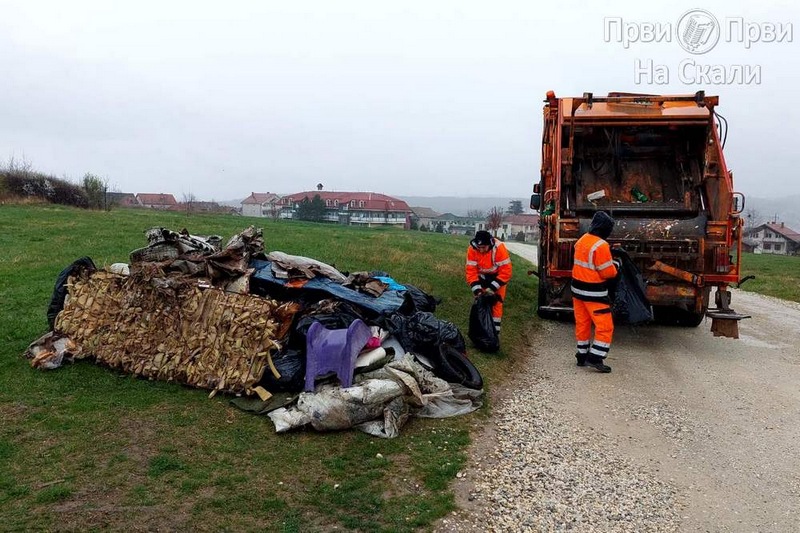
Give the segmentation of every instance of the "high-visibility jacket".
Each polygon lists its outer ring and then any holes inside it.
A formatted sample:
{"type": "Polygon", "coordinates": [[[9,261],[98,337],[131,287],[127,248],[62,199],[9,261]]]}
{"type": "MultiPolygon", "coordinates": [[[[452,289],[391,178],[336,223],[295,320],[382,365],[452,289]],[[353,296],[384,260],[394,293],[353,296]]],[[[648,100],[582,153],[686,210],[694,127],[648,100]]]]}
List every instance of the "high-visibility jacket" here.
{"type": "Polygon", "coordinates": [[[572,297],[585,301],[604,302],[608,303],[608,281],[614,278],[617,274],[619,265],[612,257],[609,244],[600,237],[587,233],[576,242],[574,250],[574,263],[572,271],[572,297]]]}
{"type": "Polygon", "coordinates": [[[480,288],[491,288],[496,291],[507,284],[512,276],[512,268],[510,256],[503,242],[495,241],[492,247],[485,253],[480,253],[472,244],[468,247],[466,266],[466,280],[473,292],[477,292],[480,288]]]}

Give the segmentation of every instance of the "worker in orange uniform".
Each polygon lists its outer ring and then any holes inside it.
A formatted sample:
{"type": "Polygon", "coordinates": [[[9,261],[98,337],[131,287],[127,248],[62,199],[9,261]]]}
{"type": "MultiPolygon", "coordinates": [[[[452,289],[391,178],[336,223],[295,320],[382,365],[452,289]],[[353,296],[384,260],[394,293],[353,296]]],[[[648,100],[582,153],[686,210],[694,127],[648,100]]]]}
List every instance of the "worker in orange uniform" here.
{"type": "Polygon", "coordinates": [[[497,295],[497,300],[492,308],[492,316],[495,330],[499,335],[501,328],[501,323],[503,312],[503,303],[506,293],[506,287],[512,276],[512,266],[509,254],[503,242],[497,240],[487,231],[477,231],[468,248],[466,264],[466,280],[476,298],[486,291],[493,292],[497,295]]]}
{"type": "Polygon", "coordinates": [[[614,329],[607,283],[618,275],[620,265],[619,261],[612,258],[611,249],[606,239],[610,236],[615,224],[614,219],[605,212],[599,211],[593,216],[588,233],[579,238],[574,247],[574,263],[572,271],[572,291],[577,347],[577,366],[591,366],[600,372],[607,373],[612,369],[603,362],[610,349],[614,329]],[[594,340],[592,340],[592,327],[593,323],[595,328],[594,340]]]}

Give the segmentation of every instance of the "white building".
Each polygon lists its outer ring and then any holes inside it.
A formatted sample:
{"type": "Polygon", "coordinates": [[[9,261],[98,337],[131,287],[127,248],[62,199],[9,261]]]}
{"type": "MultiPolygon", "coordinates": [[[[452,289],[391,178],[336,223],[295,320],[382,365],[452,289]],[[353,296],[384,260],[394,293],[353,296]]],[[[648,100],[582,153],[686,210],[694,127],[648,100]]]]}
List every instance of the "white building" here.
{"type": "Polygon", "coordinates": [[[797,232],[787,227],[782,223],[769,223],[763,224],[746,232],[745,236],[753,247],[753,252],[757,253],[785,255],[800,255],[800,233],[797,232]]]}
{"type": "Polygon", "coordinates": [[[245,199],[241,202],[242,215],[253,217],[270,217],[277,218],[280,211],[278,203],[280,196],[274,193],[260,193],[252,192],[250,196],[245,199]]]}

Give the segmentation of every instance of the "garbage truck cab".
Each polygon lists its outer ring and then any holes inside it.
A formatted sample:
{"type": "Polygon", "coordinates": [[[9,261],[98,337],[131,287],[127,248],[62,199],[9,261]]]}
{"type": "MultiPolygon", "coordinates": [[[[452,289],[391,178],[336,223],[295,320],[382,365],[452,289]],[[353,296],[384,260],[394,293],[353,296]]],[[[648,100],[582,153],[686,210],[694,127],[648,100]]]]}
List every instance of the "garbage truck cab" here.
{"type": "Polygon", "coordinates": [[[703,94],[667,96],[614,93],[598,98],[587,92],[581,97],[557,98],[551,90],[545,99],[540,182],[535,184],[530,206],[540,212],[539,280],[538,315],[548,319],[573,312],[570,286],[574,243],[587,230],[593,214],[600,209],[609,213],[618,222],[608,242],[622,246],[642,273],[646,286],[646,294],[657,318],[677,325],[698,326],[709,309],[711,288],[717,287],[713,310],[731,318],[729,285],[739,283],[744,195],[733,191],[733,175],[728,169],[722,152],[728,128],[725,119],[716,112],[718,97],[703,94]]]}

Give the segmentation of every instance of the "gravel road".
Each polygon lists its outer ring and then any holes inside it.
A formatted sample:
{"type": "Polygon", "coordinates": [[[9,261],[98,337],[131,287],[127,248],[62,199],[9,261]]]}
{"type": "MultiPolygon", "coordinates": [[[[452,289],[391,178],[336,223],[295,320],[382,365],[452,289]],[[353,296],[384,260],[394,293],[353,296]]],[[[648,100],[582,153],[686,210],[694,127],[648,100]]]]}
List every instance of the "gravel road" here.
{"type": "MultiPolygon", "coordinates": [[[[529,352],[515,379],[502,390],[493,391],[493,410],[487,426],[475,434],[468,464],[455,482],[459,511],[437,523],[437,531],[621,531],[800,532],[800,381],[800,305],[741,291],[734,291],[733,308],[754,318],[740,322],[740,340],[712,337],[709,319],[697,328],[618,327],[608,361],[614,371],[606,375],[575,366],[572,324],[544,322],[530,334],[529,352]]],[[[534,247],[508,242],[511,253],[534,260],[534,247]]]]}

